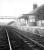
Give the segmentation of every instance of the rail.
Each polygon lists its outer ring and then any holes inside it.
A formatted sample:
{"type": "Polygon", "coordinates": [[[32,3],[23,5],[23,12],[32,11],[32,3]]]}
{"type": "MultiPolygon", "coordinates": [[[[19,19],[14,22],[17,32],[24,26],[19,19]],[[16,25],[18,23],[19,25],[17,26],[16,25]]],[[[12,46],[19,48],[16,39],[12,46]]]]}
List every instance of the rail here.
{"type": "Polygon", "coordinates": [[[10,49],[11,50],[12,50],[12,49],[9,37],[7,29],[5,28],[7,35],[9,45],[10,49]]]}
{"type": "Polygon", "coordinates": [[[22,34],[19,32],[13,29],[15,31],[18,33],[19,33],[19,35],[29,40],[30,40],[39,46],[43,47],[44,49],[44,46],[38,42],[34,40],[23,34],[22,34]]]}

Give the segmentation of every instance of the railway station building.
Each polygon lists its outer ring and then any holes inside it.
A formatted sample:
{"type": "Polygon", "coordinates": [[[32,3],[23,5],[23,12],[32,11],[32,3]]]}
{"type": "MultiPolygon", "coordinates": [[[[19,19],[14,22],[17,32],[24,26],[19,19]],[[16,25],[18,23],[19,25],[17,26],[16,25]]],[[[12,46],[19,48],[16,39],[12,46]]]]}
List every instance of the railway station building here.
{"type": "Polygon", "coordinates": [[[30,26],[44,26],[44,4],[38,7],[37,4],[34,4],[33,7],[33,11],[31,11],[31,12],[27,14],[23,14],[19,19],[23,19],[22,18],[26,20],[27,20],[27,24],[30,26]]]}

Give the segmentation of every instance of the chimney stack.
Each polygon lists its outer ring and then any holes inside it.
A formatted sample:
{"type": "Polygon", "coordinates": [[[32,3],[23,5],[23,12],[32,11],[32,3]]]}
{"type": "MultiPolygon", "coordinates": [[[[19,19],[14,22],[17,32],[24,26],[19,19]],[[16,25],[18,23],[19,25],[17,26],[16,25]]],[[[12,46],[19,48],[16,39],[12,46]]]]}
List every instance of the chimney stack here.
{"type": "Polygon", "coordinates": [[[33,10],[37,8],[37,4],[33,4],[33,10]]]}

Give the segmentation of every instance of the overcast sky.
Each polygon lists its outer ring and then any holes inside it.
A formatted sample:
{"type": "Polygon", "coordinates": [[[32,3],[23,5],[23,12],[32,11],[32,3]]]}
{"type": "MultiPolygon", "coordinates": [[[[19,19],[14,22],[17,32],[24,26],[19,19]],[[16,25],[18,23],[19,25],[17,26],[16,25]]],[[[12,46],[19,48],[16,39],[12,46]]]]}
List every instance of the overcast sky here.
{"type": "Polygon", "coordinates": [[[44,0],[0,0],[0,16],[13,16],[17,17],[24,13],[27,13],[31,11],[34,3],[37,3],[39,6],[44,3],[44,0]]]}

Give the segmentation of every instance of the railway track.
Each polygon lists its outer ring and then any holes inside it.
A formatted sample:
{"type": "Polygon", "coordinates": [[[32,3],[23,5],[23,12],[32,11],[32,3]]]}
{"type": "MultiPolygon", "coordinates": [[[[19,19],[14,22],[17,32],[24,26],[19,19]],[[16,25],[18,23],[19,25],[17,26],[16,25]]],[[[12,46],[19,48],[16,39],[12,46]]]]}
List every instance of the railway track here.
{"type": "Polygon", "coordinates": [[[40,44],[32,39],[30,38],[28,39],[22,36],[24,38],[21,38],[25,40],[23,41],[30,47],[34,50],[36,49],[39,50],[44,50],[44,46],[41,44],[40,44]]]}
{"type": "MultiPolygon", "coordinates": [[[[21,46],[23,45],[28,49],[25,49],[25,50],[29,49],[28,50],[31,48],[27,47],[26,43],[25,43],[20,39],[22,38],[20,38],[16,35],[14,35],[14,37],[10,34],[13,34],[10,29],[9,32],[6,27],[2,27],[2,29],[0,31],[0,50],[24,50],[21,48],[25,48],[21,46]],[[9,35],[10,35],[10,36],[9,37],[9,35]],[[13,37],[10,37],[11,36],[13,37]],[[17,38],[14,38],[15,37],[17,38]],[[12,38],[12,39],[11,40],[11,38],[12,38]]],[[[14,31],[14,33],[15,33],[15,32],[14,31]]]]}
{"type": "Polygon", "coordinates": [[[44,50],[44,45],[43,45],[35,40],[32,39],[27,36],[21,32],[19,32],[15,30],[14,30],[17,34],[18,32],[18,37],[20,37],[28,46],[29,44],[29,47],[33,48],[33,50],[36,50],[34,49],[38,50],[44,50]],[[22,33],[22,34],[21,35],[21,33],[22,33]]]}
{"type": "Polygon", "coordinates": [[[23,40],[24,39],[22,39],[18,36],[18,32],[14,31],[16,32],[12,31],[13,32],[9,31],[8,31],[7,27],[6,30],[8,34],[9,35],[11,35],[8,33],[12,33],[10,34],[14,33],[13,35],[15,36],[11,37],[13,36],[8,36],[10,37],[10,44],[11,42],[10,49],[12,45],[12,50],[28,50],[26,49],[30,50],[28,49],[32,50],[31,49],[23,40]]]}
{"type": "Polygon", "coordinates": [[[6,33],[4,28],[0,27],[0,50],[10,50],[8,42],[8,37],[7,39],[6,33]]]}
{"type": "Polygon", "coordinates": [[[10,50],[44,50],[44,45],[43,45],[40,43],[36,41],[31,38],[30,38],[24,34],[22,33],[24,32],[21,32],[14,28],[8,27],[4,27],[4,28],[0,30],[0,50],[5,50],[3,49],[10,50]],[[6,35],[6,36],[5,37],[5,35],[6,35]],[[2,47],[3,47],[3,48],[2,49],[2,47]]]}

